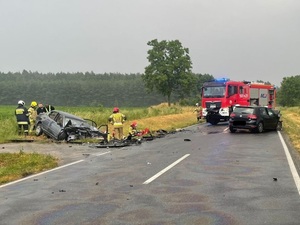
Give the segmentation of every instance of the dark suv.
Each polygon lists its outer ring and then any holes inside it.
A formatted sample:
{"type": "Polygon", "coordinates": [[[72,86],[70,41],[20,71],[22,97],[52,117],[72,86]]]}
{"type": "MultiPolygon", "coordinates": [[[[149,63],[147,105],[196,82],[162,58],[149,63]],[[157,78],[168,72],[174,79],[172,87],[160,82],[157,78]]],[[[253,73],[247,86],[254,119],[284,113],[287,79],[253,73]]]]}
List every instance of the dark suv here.
{"type": "Polygon", "coordinates": [[[280,112],[269,108],[257,106],[236,106],[232,113],[230,115],[229,124],[229,128],[232,133],[236,132],[239,129],[244,129],[249,130],[252,132],[256,132],[260,133],[266,130],[282,130],[282,122],[280,119],[280,112]]]}

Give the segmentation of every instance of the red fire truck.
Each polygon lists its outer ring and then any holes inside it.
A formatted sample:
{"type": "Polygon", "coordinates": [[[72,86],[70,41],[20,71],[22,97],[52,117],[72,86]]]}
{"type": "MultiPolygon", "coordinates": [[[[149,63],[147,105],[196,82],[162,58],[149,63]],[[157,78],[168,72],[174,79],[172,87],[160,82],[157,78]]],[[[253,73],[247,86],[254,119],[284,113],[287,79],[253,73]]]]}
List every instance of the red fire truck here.
{"type": "Polygon", "coordinates": [[[222,78],[223,79],[218,79],[208,82],[204,82],[202,89],[202,117],[206,119],[206,121],[214,125],[221,121],[225,121],[229,120],[230,113],[232,112],[234,106],[238,105],[247,106],[251,105],[266,106],[271,108],[275,107],[276,90],[274,85],[268,85],[261,83],[253,83],[246,81],[232,81],[228,79],[222,78]]]}

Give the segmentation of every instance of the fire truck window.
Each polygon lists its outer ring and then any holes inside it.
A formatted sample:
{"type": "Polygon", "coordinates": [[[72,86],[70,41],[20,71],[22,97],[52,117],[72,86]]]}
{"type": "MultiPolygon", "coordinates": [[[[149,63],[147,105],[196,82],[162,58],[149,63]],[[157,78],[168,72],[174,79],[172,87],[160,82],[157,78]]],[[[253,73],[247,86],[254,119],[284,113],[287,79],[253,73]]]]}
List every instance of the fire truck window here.
{"type": "Polygon", "coordinates": [[[240,86],[239,89],[239,94],[244,94],[244,90],[242,86],[240,86]]]}
{"type": "Polygon", "coordinates": [[[236,86],[229,85],[228,88],[228,92],[229,96],[233,95],[238,93],[238,87],[236,86]]]}

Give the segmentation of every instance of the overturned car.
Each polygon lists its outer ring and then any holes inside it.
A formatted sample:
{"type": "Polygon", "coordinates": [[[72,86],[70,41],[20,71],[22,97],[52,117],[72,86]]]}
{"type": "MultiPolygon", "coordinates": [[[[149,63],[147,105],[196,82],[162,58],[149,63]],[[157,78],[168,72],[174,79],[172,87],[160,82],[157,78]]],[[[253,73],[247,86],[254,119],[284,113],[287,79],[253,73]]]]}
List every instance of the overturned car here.
{"type": "Polygon", "coordinates": [[[81,118],[63,111],[54,110],[49,113],[42,113],[37,116],[35,127],[35,132],[37,136],[44,134],[49,137],[59,141],[61,140],[70,141],[87,138],[97,138],[101,139],[105,142],[107,142],[108,132],[108,125],[103,125],[98,128],[96,123],[91,120],[81,118]]]}

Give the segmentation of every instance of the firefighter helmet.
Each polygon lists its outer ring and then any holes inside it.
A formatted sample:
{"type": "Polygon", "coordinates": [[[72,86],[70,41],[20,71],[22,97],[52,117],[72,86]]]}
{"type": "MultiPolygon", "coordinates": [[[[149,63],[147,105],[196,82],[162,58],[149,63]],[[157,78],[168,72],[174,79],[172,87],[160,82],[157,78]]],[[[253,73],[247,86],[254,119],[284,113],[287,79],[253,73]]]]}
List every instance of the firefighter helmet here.
{"type": "Polygon", "coordinates": [[[36,101],[32,101],[31,103],[31,107],[36,107],[37,106],[37,102],[36,101]]]}
{"type": "Polygon", "coordinates": [[[135,120],[133,123],[132,121],[131,127],[136,127],[137,126],[137,122],[135,120]]]}
{"type": "Polygon", "coordinates": [[[115,107],[114,107],[113,111],[114,113],[119,112],[119,108],[115,107]]]}
{"type": "Polygon", "coordinates": [[[20,105],[24,106],[25,104],[26,103],[22,100],[19,100],[18,103],[18,105],[20,105]]]}

